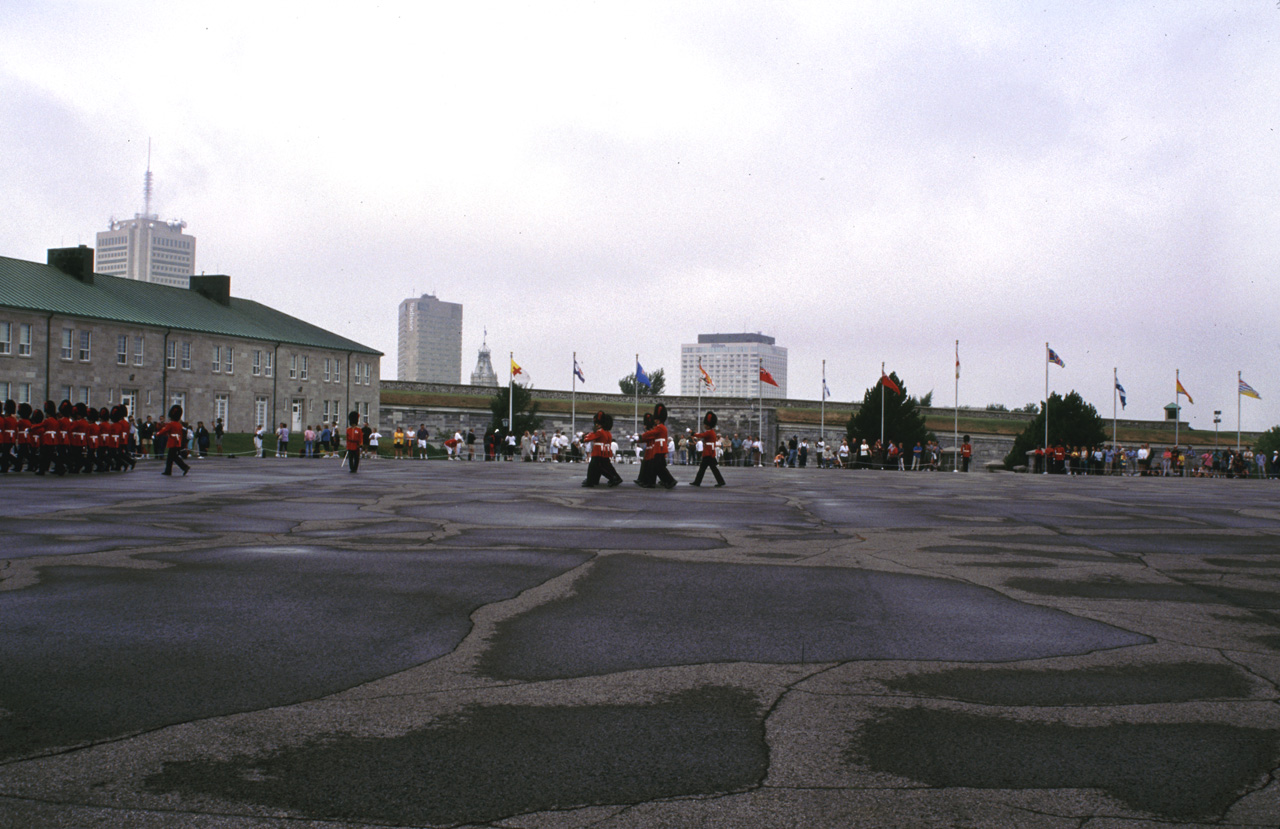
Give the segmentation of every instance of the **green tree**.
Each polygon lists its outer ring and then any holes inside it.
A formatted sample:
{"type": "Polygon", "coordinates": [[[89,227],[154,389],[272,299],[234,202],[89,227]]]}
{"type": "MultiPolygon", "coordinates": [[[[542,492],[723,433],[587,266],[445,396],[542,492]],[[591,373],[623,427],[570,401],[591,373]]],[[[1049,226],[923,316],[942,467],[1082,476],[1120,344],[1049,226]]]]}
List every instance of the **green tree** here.
{"type": "Polygon", "coordinates": [[[531,391],[520,384],[501,387],[496,395],[490,400],[491,418],[490,428],[496,431],[502,428],[503,421],[507,419],[510,410],[509,403],[513,403],[514,419],[511,431],[519,437],[526,431],[534,432],[541,428],[543,420],[538,414],[539,405],[533,401],[531,391]]]}
{"type": "Polygon", "coordinates": [[[883,397],[884,409],[884,437],[887,442],[902,444],[905,450],[909,452],[916,442],[926,443],[934,437],[927,429],[923,415],[919,410],[919,400],[907,395],[906,385],[895,374],[890,374],[890,379],[901,389],[901,393],[885,389],[882,380],[866,391],[860,409],[849,419],[846,428],[851,447],[856,439],[866,438],[871,444],[880,439],[881,431],[881,405],[883,397]]]}
{"type": "Polygon", "coordinates": [[[918,400],[918,405],[925,408],[931,408],[932,406],[933,390],[931,390],[918,400]]]}
{"type": "Polygon", "coordinates": [[[1260,435],[1253,443],[1252,447],[1255,452],[1264,452],[1270,455],[1280,449],[1280,425],[1273,427],[1260,435]]]}
{"type": "MultiPolygon", "coordinates": [[[[665,388],[665,376],[664,369],[660,368],[648,373],[650,384],[649,388],[641,385],[639,391],[639,397],[656,397],[661,395],[665,388]]],[[[619,380],[619,386],[623,395],[635,396],[636,390],[635,372],[633,372],[619,380]]]]}
{"type": "MultiPolygon", "coordinates": [[[[1049,414],[1048,439],[1050,445],[1079,446],[1094,446],[1107,443],[1108,437],[1104,422],[1092,404],[1086,403],[1078,392],[1072,391],[1064,397],[1056,393],[1051,394],[1048,403],[1049,414]]],[[[1003,461],[1006,468],[1027,464],[1027,452],[1043,446],[1045,438],[1045,414],[1042,406],[1040,411],[1016,439],[1013,448],[1003,461]]]]}
{"type": "Polygon", "coordinates": [[[1008,408],[1002,403],[992,403],[986,405],[986,411],[1001,412],[1007,412],[1008,408]]]}

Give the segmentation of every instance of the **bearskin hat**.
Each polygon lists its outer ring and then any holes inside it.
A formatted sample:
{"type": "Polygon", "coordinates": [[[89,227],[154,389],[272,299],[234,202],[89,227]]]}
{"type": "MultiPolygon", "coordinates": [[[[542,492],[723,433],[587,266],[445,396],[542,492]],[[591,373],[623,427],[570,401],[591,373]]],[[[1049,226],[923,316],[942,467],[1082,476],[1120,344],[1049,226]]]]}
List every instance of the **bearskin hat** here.
{"type": "Polygon", "coordinates": [[[183,413],[183,409],[181,405],[173,404],[168,411],[168,416],[170,420],[177,421],[181,420],[183,413]]]}
{"type": "Polygon", "coordinates": [[[4,404],[4,414],[9,415],[14,415],[17,410],[17,403],[12,399],[7,399],[4,404]]]}
{"type": "Polygon", "coordinates": [[[654,406],[654,418],[657,423],[666,423],[668,416],[667,407],[663,404],[659,403],[654,406]]]}
{"type": "Polygon", "coordinates": [[[704,422],[708,428],[714,429],[717,425],[718,419],[716,415],[713,411],[707,411],[704,418],[704,422]]]}
{"type": "Polygon", "coordinates": [[[77,403],[72,407],[68,406],[68,410],[64,416],[69,416],[73,414],[77,418],[82,419],[87,416],[87,406],[83,403],[77,403]]]}
{"type": "Polygon", "coordinates": [[[33,413],[32,406],[28,403],[25,402],[18,405],[17,410],[18,415],[20,418],[29,420],[33,413]]]}
{"type": "Polygon", "coordinates": [[[350,426],[357,426],[359,422],[359,414],[355,411],[351,411],[348,415],[348,422],[350,426]]]}
{"type": "Polygon", "coordinates": [[[604,430],[611,431],[613,427],[614,419],[612,415],[602,411],[597,414],[599,424],[604,430]]]}

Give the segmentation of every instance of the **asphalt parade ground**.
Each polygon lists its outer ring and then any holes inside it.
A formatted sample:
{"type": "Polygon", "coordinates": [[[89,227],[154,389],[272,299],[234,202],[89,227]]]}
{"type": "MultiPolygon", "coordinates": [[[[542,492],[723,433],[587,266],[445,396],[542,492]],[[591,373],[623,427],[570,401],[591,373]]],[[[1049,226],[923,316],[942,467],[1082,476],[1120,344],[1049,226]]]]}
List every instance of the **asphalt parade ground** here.
{"type": "Polygon", "coordinates": [[[195,460],[190,476],[163,478],[155,461],[130,474],[0,477],[0,827],[287,827],[480,826],[506,829],[700,827],[1275,827],[1280,819],[1280,482],[725,468],[727,488],[689,487],[694,467],[677,468],[674,492],[633,487],[636,466],[622,466],[623,487],[581,489],[585,465],[368,461],[352,476],[336,460],[195,460]]]}

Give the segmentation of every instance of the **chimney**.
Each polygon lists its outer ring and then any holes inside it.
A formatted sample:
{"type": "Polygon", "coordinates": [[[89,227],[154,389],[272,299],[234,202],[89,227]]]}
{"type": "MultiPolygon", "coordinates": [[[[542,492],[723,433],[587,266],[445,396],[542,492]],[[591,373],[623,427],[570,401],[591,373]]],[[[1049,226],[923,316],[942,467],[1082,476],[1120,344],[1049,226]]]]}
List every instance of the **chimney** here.
{"type": "Polygon", "coordinates": [[[47,264],[89,285],[94,284],[94,273],[93,268],[95,250],[82,244],[73,248],[64,248],[48,249],[47,256],[47,264]]]}
{"type": "Polygon", "coordinates": [[[224,306],[230,306],[230,275],[192,275],[190,279],[189,287],[201,295],[224,306]]]}

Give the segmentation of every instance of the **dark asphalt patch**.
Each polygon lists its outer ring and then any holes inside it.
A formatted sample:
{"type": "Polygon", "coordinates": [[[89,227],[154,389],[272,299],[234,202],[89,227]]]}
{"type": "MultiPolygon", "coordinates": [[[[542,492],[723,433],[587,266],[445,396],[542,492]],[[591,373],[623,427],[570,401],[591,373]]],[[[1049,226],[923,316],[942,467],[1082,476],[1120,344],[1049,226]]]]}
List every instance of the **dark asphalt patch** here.
{"type": "Polygon", "coordinates": [[[1280,569],[1280,550],[1276,550],[1277,556],[1270,558],[1259,557],[1244,559],[1213,557],[1205,557],[1204,563],[1219,567],[1251,569],[1280,569]]]}
{"type": "Polygon", "coordinates": [[[1050,723],[1030,723],[956,712],[914,708],[886,712],[854,734],[845,756],[848,762],[864,764],[875,771],[899,775],[934,786],[988,789],[1099,789],[1132,808],[1168,818],[1206,818],[1221,815],[1242,793],[1265,782],[1280,750],[1280,736],[1276,732],[1210,723],[1160,724],[1122,724],[1094,727],[1079,727],[1050,723]]]}
{"type": "Polygon", "coordinates": [[[1088,542],[1096,548],[1119,554],[1253,555],[1280,555],[1280,536],[1269,534],[1249,534],[1190,532],[1166,532],[1152,534],[1100,534],[1087,536],[1088,542]]]}
{"type": "Polygon", "coordinates": [[[41,569],[41,583],[21,590],[0,593],[0,695],[0,757],[22,756],[55,746],[74,745],[189,720],[292,703],[327,695],[421,664],[451,651],[471,629],[470,614],[482,605],[511,598],[586,561],[588,555],[568,552],[348,552],[313,546],[266,546],[147,557],[176,565],[165,570],[60,566],[41,569]]]}
{"type": "Polygon", "coordinates": [[[1265,635],[1252,638],[1252,641],[1270,648],[1276,650],[1280,651],[1280,634],[1274,635],[1265,635]]]}
{"type": "Polygon", "coordinates": [[[721,549],[728,546],[723,539],[710,537],[685,535],[669,532],[611,529],[591,529],[587,530],[565,529],[549,530],[484,528],[464,530],[460,534],[441,539],[433,545],[442,548],[490,548],[502,546],[512,546],[526,548],[612,550],[700,550],[721,549]]]}
{"type": "Polygon", "coordinates": [[[733,792],[759,785],[768,769],[763,720],[756,698],[745,690],[710,686],[644,705],[588,705],[572,707],[473,706],[428,728],[393,738],[335,736],[261,757],[169,762],[144,784],[154,793],[204,794],[317,818],[412,825],[490,822],[529,812],[596,805],[641,803],[656,799],[733,792]]]}
{"type": "Polygon", "coordinates": [[[1096,599],[1176,602],[1258,609],[1280,609],[1280,593],[1241,589],[1217,585],[1191,585],[1180,583],[1137,583],[1096,579],[1085,581],[1063,581],[1051,579],[1015,578],[1004,582],[1009,587],[1040,595],[1096,599]]]}
{"type": "Polygon", "coordinates": [[[1081,653],[1150,642],[1148,638],[1056,610],[1016,602],[994,591],[945,579],[841,568],[665,561],[623,554],[598,558],[575,584],[572,595],[544,604],[499,624],[480,663],[480,672],[496,678],[536,680],[594,675],[664,666],[734,662],[790,663],[877,659],[931,659],[959,661],[1004,661],[1081,653]]]}
{"type": "Polygon", "coordinates": [[[963,539],[978,542],[988,542],[1006,545],[1041,545],[1057,547],[1087,547],[1091,546],[1088,539],[1084,537],[1050,533],[1038,534],[982,534],[966,535],[963,539]]]}
{"type": "Polygon", "coordinates": [[[1182,702],[1195,700],[1249,698],[1252,688],[1247,678],[1231,666],[1197,663],[1177,663],[1144,666],[1040,671],[1001,669],[960,669],[907,676],[887,683],[893,689],[921,696],[962,700],[982,704],[1016,706],[1124,705],[1182,702]]]}

